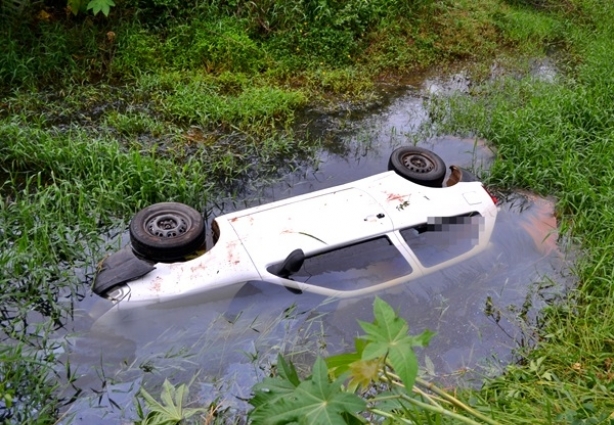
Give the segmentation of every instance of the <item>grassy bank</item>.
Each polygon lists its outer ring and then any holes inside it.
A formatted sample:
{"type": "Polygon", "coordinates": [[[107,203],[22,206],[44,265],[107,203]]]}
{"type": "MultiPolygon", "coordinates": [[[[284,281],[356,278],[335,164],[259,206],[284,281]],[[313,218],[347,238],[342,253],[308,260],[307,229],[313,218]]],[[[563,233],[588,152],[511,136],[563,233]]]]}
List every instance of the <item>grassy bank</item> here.
{"type": "Polygon", "coordinates": [[[569,295],[569,303],[546,311],[536,350],[526,355],[526,364],[510,367],[509,372],[476,395],[511,423],[553,423],[607,417],[614,409],[607,394],[614,389],[611,275],[611,225],[612,133],[614,70],[609,57],[614,38],[610,25],[614,9],[605,2],[585,0],[502,1],[328,2],[324,6],[287,0],[275,2],[128,2],[113,9],[109,17],[67,16],[61,4],[38,4],[21,20],[0,27],[0,193],[0,270],[2,343],[0,350],[0,422],[53,424],[61,403],[52,383],[55,373],[70,373],[69,365],[56,365],[55,348],[46,339],[51,330],[63,326],[71,312],[58,299],[85,292],[104,246],[101,236],[105,229],[124,226],[134,211],[153,202],[176,199],[202,209],[213,192],[234,192],[254,176],[267,180],[309,158],[317,143],[307,141],[295,128],[295,111],[310,105],[334,105],[341,101],[368,101],[376,97],[377,80],[394,80],[426,67],[469,60],[488,65],[476,68],[476,78],[485,75],[493,55],[508,52],[536,55],[555,50],[560,73],[554,83],[528,79],[505,79],[473,87],[472,97],[432,102],[433,115],[442,131],[477,134],[494,142],[500,154],[490,178],[492,183],[556,195],[563,228],[583,249],[578,269],[581,285],[569,295]]]}
{"type": "Polygon", "coordinates": [[[614,47],[614,31],[609,22],[614,15],[614,7],[601,2],[583,2],[579,16],[583,25],[570,25],[566,43],[578,54],[573,63],[563,62],[560,73],[553,82],[537,78],[505,79],[476,87],[474,96],[457,98],[432,105],[438,116],[441,131],[475,134],[491,141],[497,148],[498,158],[489,180],[499,186],[518,187],[556,196],[558,216],[570,242],[577,244],[581,252],[577,267],[580,286],[571,291],[566,304],[552,307],[544,312],[535,346],[520,365],[509,366],[507,374],[487,385],[480,394],[505,418],[515,423],[611,423],[614,401],[611,396],[614,391],[614,316],[613,269],[614,254],[611,249],[614,239],[609,229],[614,225],[614,201],[611,183],[614,176],[614,142],[613,103],[614,66],[610,53],[614,47]]]}

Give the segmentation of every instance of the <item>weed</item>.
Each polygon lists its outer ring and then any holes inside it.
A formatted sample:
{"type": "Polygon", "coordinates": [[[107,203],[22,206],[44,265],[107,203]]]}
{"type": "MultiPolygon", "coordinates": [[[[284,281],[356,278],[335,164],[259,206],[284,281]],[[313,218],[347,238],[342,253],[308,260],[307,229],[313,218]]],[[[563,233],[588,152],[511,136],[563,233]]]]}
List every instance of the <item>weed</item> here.
{"type": "MultiPolygon", "coordinates": [[[[203,209],[211,194],[230,193],[257,177],[266,182],[312,157],[317,144],[302,140],[291,130],[296,110],[318,99],[367,98],[377,77],[407,73],[426,65],[464,58],[490,58],[504,46],[542,52],[553,45],[570,54],[563,65],[565,72],[552,82],[513,78],[471,88],[474,97],[433,101],[432,116],[444,130],[476,134],[492,141],[500,153],[489,182],[557,195],[563,226],[586,254],[577,267],[582,284],[565,305],[547,310],[537,351],[527,355],[526,365],[510,367],[505,377],[492,381],[482,392],[472,394],[515,423],[598,420],[613,410],[608,394],[612,391],[612,253],[612,140],[613,90],[611,3],[597,0],[541,1],[351,1],[301,2],[292,0],[248,2],[238,1],[193,2],[157,1],[121,4],[108,20],[73,17],[55,9],[35,10],[23,25],[0,26],[0,164],[2,179],[0,208],[1,366],[0,404],[4,421],[53,423],[59,401],[54,396],[51,348],[43,348],[49,333],[64,324],[71,313],[59,301],[62,295],[83,293],[103,247],[100,234],[110,227],[123,229],[131,213],[150,203],[175,199],[203,209]],[[85,270],[85,280],[74,270],[85,270]]],[[[405,405],[403,413],[418,415],[405,405]]]]}
{"type": "Polygon", "coordinates": [[[298,107],[304,104],[306,99],[301,92],[262,87],[255,87],[247,88],[235,96],[219,95],[215,83],[205,78],[197,77],[187,84],[183,84],[167,79],[164,91],[156,91],[152,94],[159,108],[159,112],[168,119],[178,122],[210,128],[221,124],[228,127],[232,124],[244,128],[270,127],[277,123],[288,124],[293,116],[293,111],[298,107]]]}
{"type": "Polygon", "coordinates": [[[137,403],[137,413],[141,419],[135,423],[141,425],[168,424],[168,425],[179,424],[184,420],[196,415],[205,413],[209,409],[201,408],[184,408],[183,404],[188,396],[188,386],[183,384],[176,388],[167,380],[165,380],[162,387],[161,398],[163,403],[157,402],[148,392],[143,389],[140,390],[140,395],[144,400],[149,412],[147,415],[144,414],[141,405],[137,403]]]}
{"type": "Polygon", "coordinates": [[[377,297],[374,303],[374,323],[360,322],[365,334],[355,340],[356,352],[329,357],[326,361],[318,357],[313,367],[311,375],[302,380],[293,365],[279,355],[276,368],[277,374],[254,386],[254,395],[249,401],[254,407],[249,415],[253,424],[282,424],[302,421],[306,419],[307,423],[334,424],[377,423],[382,420],[394,421],[394,423],[441,423],[447,417],[456,423],[479,424],[472,418],[494,425],[498,422],[435,386],[417,377],[419,369],[413,348],[425,346],[433,335],[428,330],[417,336],[409,336],[407,323],[397,315],[391,307],[377,297]]]}
{"type": "MultiPolygon", "coordinates": [[[[44,424],[48,418],[56,415],[61,403],[56,394],[57,384],[53,384],[53,368],[54,358],[51,350],[44,347],[29,347],[27,343],[21,343],[5,345],[4,340],[0,347],[0,422],[10,424],[44,424]]],[[[40,328],[36,331],[42,334],[46,331],[40,328]]]]}
{"type": "Polygon", "coordinates": [[[609,117],[613,114],[611,84],[613,74],[612,67],[606,64],[613,37],[611,28],[601,28],[598,35],[573,31],[570,38],[583,53],[583,64],[573,69],[573,78],[547,82],[532,77],[491,82],[479,88],[480,97],[460,97],[433,104],[437,120],[447,132],[471,132],[489,140],[496,146],[499,157],[492,170],[491,181],[501,186],[522,187],[557,196],[557,211],[570,236],[582,247],[586,255],[576,266],[581,285],[570,292],[568,302],[548,309],[541,320],[540,341],[534,351],[523,353],[524,365],[509,367],[505,375],[490,382],[481,393],[520,423],[570,421],[574,423],[600,423],[608,418],[614,408],[609,394],[613,388],[608,358],[611,351],[611,330],[614,307],[611,301],[612,261],[610,250],[604,249],[614,243],[611,233],[605,230],[614,225],[610,184],[614,178],[611,165],[614,128],[609,117]]]}
{"type": "Polygon", "coordinates": [[[498,15],[497,24],[498,29],[504,32],[510,41],[517,44],[522,49],[527,49],[533,52],[536,46],[546,46],[564,39],[565,22],[545,14],[541,14],[527,11],[522,9],[516,9],[505,14],[498,15]]]}
{"type": "Polygon", "coordinates": [[[120,113],[116,111],[112,111],[106,116],[104,124],[117,131],[124,136],[133,137],[143,134],[148,134],[155,138],[158,138],[164,134],[167,129],[163,123],[142,112],[138,112],[120,113]]]}

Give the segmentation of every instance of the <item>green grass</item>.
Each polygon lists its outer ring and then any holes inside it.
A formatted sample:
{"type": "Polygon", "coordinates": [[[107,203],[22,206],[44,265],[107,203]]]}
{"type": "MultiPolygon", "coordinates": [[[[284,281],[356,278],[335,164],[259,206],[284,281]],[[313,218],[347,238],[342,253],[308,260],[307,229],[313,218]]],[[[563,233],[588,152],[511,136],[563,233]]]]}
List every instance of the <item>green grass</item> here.
{"type": "Polygon", "coordinates": [[[214,82],[195,74],[187,83],[184,76],[176,74],[166,74],[163,81],[148,80],[144,84],[154,92],[150,94],[156,105],[157,112],[167,120],[179,123],[209,127],[222,124],[230,125],[231,123],[240,127],[254,129],[261,126],[267,127],[271,125],[289,123],[293,115],[293,111],[306,103],[306,98],[300,92],[269,87],[243,87],[238,94],[226,95],[220,92],[220,86],[214,82]]]}
{"type": "Polygon", "coordinates": [[[550,45],[564,39],[564,32],[566,28],[566,22],[551,16],[545,13],[537,13],[533,10],[529,9],[518,9],[513,10],[506,14],[497,16],[496,20],[498,29],[505,33],[508,40],[517,45],[522,49],[529,52],[534,51],[536,47],[541,47],[550,45]]]}
{"type": "MultiPolygon", "coordinates": [[[[582,59],[569,76],[561,75],[558,83],[550,83],[528,78],[517,80],[511,79],[484,85],[476,90],[481,96],[460,98],[433,104],[440,117],[441,131],[472,133],[491,141],[497,148],[498,156],[489,181],[499,186],[524,188],[557,197],[557,213],[567,237],[578,245],[581,255],[576,266],[580,286],[571,290],[568,302],[545,310],[541,322],[544,326],[538,330],[539,341],[535,349],[522,355],[526,358],[521,365],[508,367],[505,375],[489,383],[482,392],[483,396],[506,416],[514,419],[514,423],[606,423],[614,409],[614,370],[612,365],[614,346],[613,252],[614,236],[610,230],[614,225],[614,193],[611,188],[614,177],[614,143],[613,100],[614,68],[609,58],[614,45],[614,34],[610,27],[602,27],[596,34],[591,27],[582,32],[576,28],[571,38],[582,52],[582,59]]],[[[614,12],[610,5],[609,16],[614,12]]]]}
{"type": "Polygon", "coordinates": [[[219,196],[245,184],[258,169],[253,163],[270,165],[254,180],[274,178],[277,172],[271,164],[279,164],[281,174],[290,169],[296,161],[308,159],[316,145],[297,141],[288,132],[259,138],[240,134],[234,136],[232,145],[224,144],[217,138],[214,144],[206,144],[198,137],[188,140],[186,135],[176,134],[163,145],[120,141],[142,131],[160,131],[161,127],[146,115],[140,115],[142,127],[125,123],[119,139],[113,136],[117,130],[102,126],[101,130],[75,125],[64,128],[49,126],[46,120],[28,120],[17,117],[0,121],[0,155],[6,178],[0,190],[3,196],[0,206],[0,269],[1,304],[0,319],[2,342],[0,346],[1,380],[6,383],[0,390],[0,400],[12,400],[14,408],[2,411],[11,423],[53,423],[60,401],[56,400],[55,386],[45,384],[62,365],[57,364],[52,350],[40,348],[53,329],[61,327],[70,316],[70,305],[58,302],[69,294],[82,294],[90,289],[84,288],[83,277],[76,274],[79,269],[91,275],[104,252],[105,243],[102,236],[107,228],[122,229],[136,210],[154,202],[174,200],[189,204],[203,211],[212,194],[219,196]],[[24,348],[20,356],[13,350],[24,348]],[[29,409],[39,405],[47,408],[29,409]]]}
{"type": "Polygon", "coordinates": [[[58,385],[53,384],[54,377],[46,363],[55,361],[51,350],[29,347],[22,343],[14,345],[1,345],[0,350],[0,375],[2,379],[0,386],[0,405],[4,407],[0,413],[0,421],[8,420],[13,423],[19,423],[42,424],[49,423],[49,419],[57,416],[61,401],[57,399],[55,393],[58,389],[58,385]],[[36,412],[35,416],[31,412],[36,412]]]}
{"type": "MultiPolygon", "coordinates": [[[[408,2],[369,1],[354,0],[350,2],[332,1],[321,5],[286,0],[259,4],[205,4],[197,6],[188,3],[172,17],[164,15],[174,9],[154,2],[105,20],[85,21],[75,18],[66,23],[59,10],[46,19],[31,22],[34,30],[25,25],[0,30],[0,88],[8,92],[17,87],[67,87],[76,82],[132,83],[144,76],[177,72],[200,73],[214,78],[225,72],[247,75],[251,79],[262,75],[275,76],[290,75],[300,83],[318,79],[322,69],[337,71],[346,69],[361,70],[360,87],[366,76],[414,71],[437,62],[462,58],[484,58],[497,52],[501,22],[516,22],[511,11],[497,0],[482,2],[434,2],[430,0],[408,2]],[[138,17],[152,14],[161,20],[145,19],[141,23],[138,17]]],[[[520,38],[508,37],[512,43],[524,42],[529,38],[535,42],[546,36],[535,30],[520,38]]],[[[313,89],[314,96],[328,89],[313,89]]],[[[276,77],[271,84],[284,82],[276,77]]]]}
{"type": "Polygon", "coordinates": [[[74,269],[94,270],[104,245],[100,235],[108,228],[124,228],[130,216],[141,207],[162,200],[182,201],[202,210],[212,195],[232,193],[255,176],[265,181],[311,157],[318,143],[305,141],[293,128],[296,110],[317,103],[374,99],[377,79],[411,75],[426,66],[470,59],[482,64],[480,74],[487,75],[494,54],[510,52],[539,55],[555,48],[561,73],[553,84],[534,78],[510,78],[471,87],[473,97],[432,101],[433,118],[443,131],[476,134],[494,142],[499,154],[489,182],[502,187],[518,187],[558,197],[557,210],[564,233],[580,247],[578,269],[579,287],[570,292],[568,303],[545,310],[537,349],[523,355],[524,361],[474,395],[512,423],[556,423],[598,419],[614,411],[609,394],[614,390],[612,273],[613,182],[614,92],[612,5],[598,0],[392,2],[332,1],[320,6],[291,0],[250,3],[238,8],[238,2],[197,4],[158,0],[147,5],[135,0],[114,11],[111,18],[70,18],[50,7],[51,19],[36,18],[22,26],[3,26],[0,30],[0,175],[4,177],[0,192],[0,270],[2,342],[0,346],[0,405],[11,403],[12,423],[53,423],[58,403],[53,386],[46,386],[58,367],[45,336],[69,315],[58,302],[60,294],[83,292],[83,282],[74,269]],[[14,410],[27,401],[32,406],[46,406],[48,410],[14,410]]]}

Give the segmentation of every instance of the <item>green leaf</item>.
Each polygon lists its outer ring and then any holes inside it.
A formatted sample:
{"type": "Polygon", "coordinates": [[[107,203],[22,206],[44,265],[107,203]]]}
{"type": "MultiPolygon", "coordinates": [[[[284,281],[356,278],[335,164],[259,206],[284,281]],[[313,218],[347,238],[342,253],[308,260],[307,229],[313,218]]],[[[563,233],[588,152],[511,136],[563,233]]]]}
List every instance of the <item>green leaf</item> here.
{"type": "Polygon", "coordinates": [[[341,384],[343,378],[338,379],[331,383],[328,377],[328,370],[325,361],[318,357],[314,366],[311,378],[300,383],[292,393],[282,398],[277,398],[274,403],[267,403],[249,413],[253,424],[271,425],[284,424],[295,422],[302,424],[343,425],[347,424],[346,418],[354,418],[351,423],[356,423],[354,413],[361,411],[366,407],[365,401],[353,394],[343,392],[341,384]]]}
{"type": "Polygon", "coordinates": [[[410,345],[406,347],[397,347],[390,350],[388,358],[392,367],[402,380],[407,392],[408,392],[412,389],[418,373],[418,362],[414,352],[410,345]]]}
{"type": "Polygon", "coordinates": [[[326,359],[326,363],[329,370],[336,378],[348,371],[351,364],[361,359],[364,348],[368,342],[361,338],[355,338],[355,352],[342,354],[331,356],[326,359]]]}
{"type": "Polygon", "coordinates": [[[368,360],[386,357],[390,365],[400,377],[407,391],[411,390],[418,372],[418,364],[413,347],[426,345],[432,336],[433,332],[427,331],[415,337],[409,336],[407,322],[398,316],[394,311],[392,307],[378,297],[374,303],[374,315],[375,319],[373,323],[360,322],[361,326],[366,333],[364,338],[369,342],[363,351],[362,360],[368,360]]]}
{"type": "Polygon", "coordinates": [[[328,367],[335,377],[337,377],[348,371],[351,364],[357,361],[361,360],[361,354],[356,352],[352,353],[346,353],[328,357],[326,361],[328,367]]]}
{"type": "Polygon", "coordinates": [[[397,316],[391,307],[379,298],[376,298],[374,305],[374,313],[375,319],[373,323],[369,323],[361,322],[360,325],[366,333],[365,338],[368,342],[363,352],[363,359],[371,359],[387,355],[390,350],[398,347],[411,348],[413,342],[412,338],[408,335],[408,328],[407,324],[404,320],[397,316]]]}
{"type": "MultiPolygon", "coordinates": [[[[162,391],[160,396],[162,403],[153,398],[147,391],[142,388],[139,393],[144,400],[147,407],[150,411],[141,423],[141,425],[168,424],[177,424],[186,419],[198,413],[206,412],[206,408],[195,408],[187,409],[183,407],[183,400],[187,398],[188,392],[187,386],[183,384],[176,388],[167,380],[164,380],[162,391]]],[[[140,412],[139,416],[143,416],[139,405],[138,409],[140,412]]]]}
{"type": "Polygon", "coordinates": [[[92,10],[95,16],[101,11],[106,16],[108,16],[110,11],[110,7],[115,5],[114,0],[92,0],[88,3],[87,10],[93,9],[92,10]]]}
{"type": "Polygon", "coordinates": [[[261,382],[253,386],[254,395],[249,401],[257,410],[263,406],[276,403],[292,394],[301,382],[293,364],[285,361],[281,355],[278,355],[277,366],[278,376],[271,378],[266,378],[261,382]]]}
{"type": "Polygon", "coordinates": [[[337,378],[349,372],[351,378],[348,384],[348,390],[354,392],[359,387],[366,388],[372,381],[376,374],[375,369],[379,370],[380,360],[362,360],[362,354],[368,342],[361,338],[355,338],[355,347],[356,351],[352,353],[342,354],[328,357],[326,360],[330,375],[337,378]],[[374,370],[373,366],[377,366],[374,370]]]}
{"type": "Polygon", "coordinates": [[[277,365],[279,376],[287,380],[295,386],[297,386],[301,383],[297,372],[293,364],[288,364],[282,356],[278,353],[278,358],[277,365]]]}
{"type": "Polygon", "coordinates": [[[286,379],[278,377],[273,378],[267,378],[253,387],[254,394],[249,402],[255,407],[254,412],[261,408],[278,402],[293,394],[296,388],[291,382],[286,379]]]}
{"type": "Polygon", "coordinates": [[[67,5],[72,13],[72,14],[76,16],[79,12],[83,12],[87,9],[85,8],[86,4],[86,0],[67,0],[67,5]]]}
{"type": "Polygon", "coordinates": [[[427,347],[431,339],[435,336],[435,332],[429,331],[431,330],[425,329],[421,334],[414,336],[412,336],[413,341],[414,341],[413,345],[416,346],[421,347],[427,347]]]}

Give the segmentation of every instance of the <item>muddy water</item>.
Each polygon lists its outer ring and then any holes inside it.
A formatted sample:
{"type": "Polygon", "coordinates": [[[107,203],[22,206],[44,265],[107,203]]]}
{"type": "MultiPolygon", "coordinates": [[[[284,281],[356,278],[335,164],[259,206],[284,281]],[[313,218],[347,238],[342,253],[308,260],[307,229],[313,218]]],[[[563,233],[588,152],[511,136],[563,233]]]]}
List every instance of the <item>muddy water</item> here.
{"type": "MultiPolygon", "coordinates": [[[[235,297],[213,303],[194,298],[189,305],[144,308],[120,323],[95,321],[110,305],[94,297],[85,297],[77,312],[72,334],[60,338],[63,356],[77,376],[74,386],[82,391],[67,413],[66,422],[89,424],[118,424],[135,417],[132,398],[141,385],[156,393],[165,377],[176,383],[193,381],[190,394],[196,403],[205,404],[215,401],[240,415],[246,410],[250,387],[265,375],[278,352],[290,353],[299,366],[311,364],[316,353],[331,354],[352,348],[353,337],[361,332],[356,320],[371,320],[373,296],[347,301],[333,301],[306,294],[296,295],[276,285],[248,284],[235,297]]],[[[565,257],[558,244],[552,200],[524,193],[511,193],[503,197],[490,248],[473,259],[422,279],[377,295],[389,302],[409,322],[411,333],[428,329],[438,332],[430,346],[419,353],[425,374],[447,385],[458,384],[479,384],[483,377],[499,373],[513,358],[513,349],[532,342],[531,327],[540,308],[560,295],[568,279],[565,257]]],[[[214,214],[305,193],[350,181],[386,170],[389,154],[398,145],[411,143],[426,115],[421,103],[425,93],[454,89],[465,80],[457,77],[444,84],[436,80],[426,80],[419,88],[397,95],[387,106],[363,116],[344,117],[346,131],[329,139],[320,153],[318,163],[282,177],[281,183],[264,187],[256,185],[239,200],[220,200],[211,208],[214,214]]],[[[478,174],[488,169],[495,156],[483,141],[440,136],[418,144],[436,151],[446,163],[474,169],[478,174]]],[[[116,236],[125,242],[126,234],[116,236]]]]}

